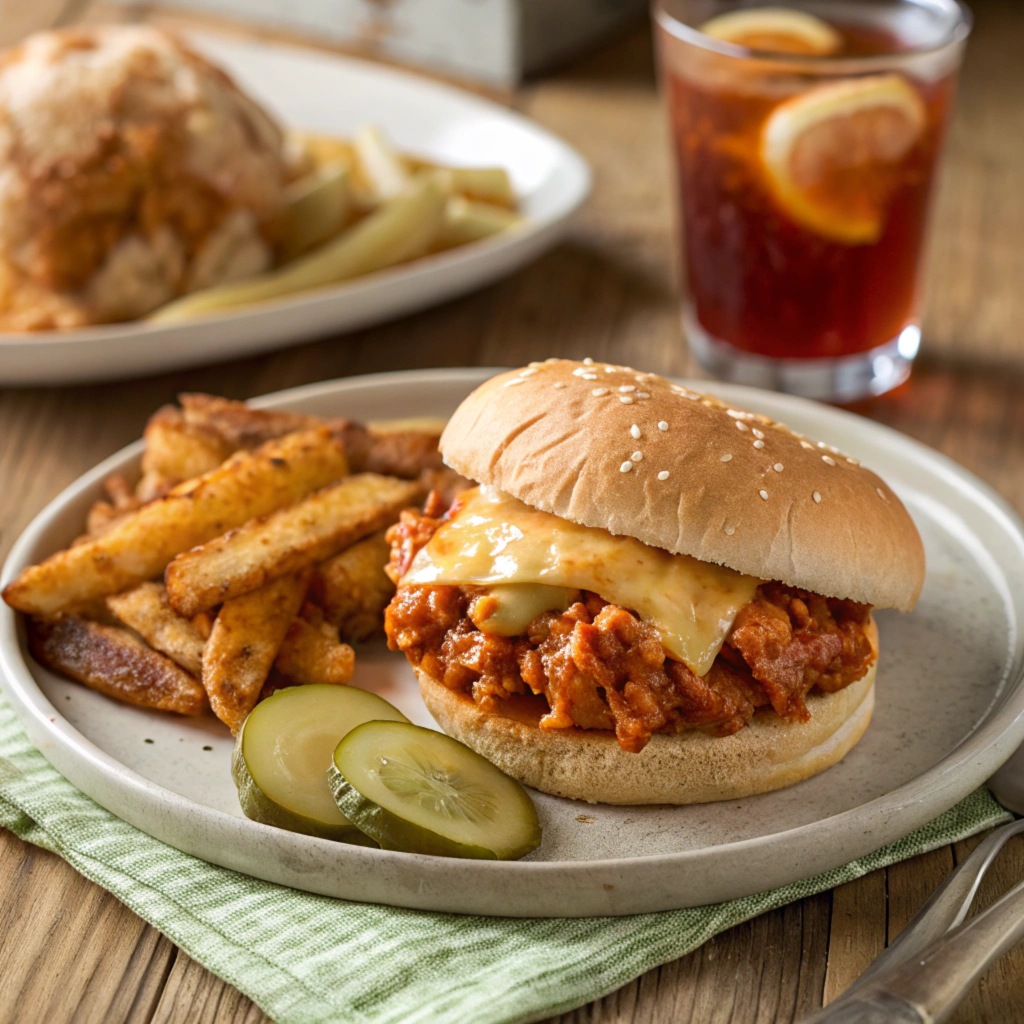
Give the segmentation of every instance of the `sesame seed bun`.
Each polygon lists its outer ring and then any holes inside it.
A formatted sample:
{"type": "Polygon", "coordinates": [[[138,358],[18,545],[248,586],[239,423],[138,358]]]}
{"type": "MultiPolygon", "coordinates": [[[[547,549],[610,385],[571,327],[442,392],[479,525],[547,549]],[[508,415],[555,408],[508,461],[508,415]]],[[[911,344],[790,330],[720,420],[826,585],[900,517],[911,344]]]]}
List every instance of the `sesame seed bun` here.
{"type": "Polygon", "coordinates": [[[504,714],[481,709],[466,693],[450,689],[421,670],[416,670],[426,707],[447,734],[466,744],[523,784],[553,795],[609,804],[687,804],[739,798],[783,788],[810,777],[840,761],[859,740],[870,722],[874,701],[874,665],[863,678],[834,694],[812,693],[806,698],[811,717],[807,723],[788,723],[768,708],[757,712],[748,725],[730,736],[718,737],[694,730],[678,734],[655,734],[639,754],[622,750],[612,731],[572,729],[544,730],[537,725],[545,709],[541,697],[502,701],[504,714]]]}
{"type": "Polygon", "coordinates": [[[532,506],[577,523],[636,538],[650,545],[827,596],[904,610],[912,609],[923,586],[925,563],[922,541],[904,505],[880,478],[840,452],[808,440],[769,419],[732,408],[714,397],[697,394],[655,375],[606,364],[553,360],[494,377],[475,390],[458,408],[441,437],[440,447],[446,463],[465,477],[497,488],[532,506]]]}

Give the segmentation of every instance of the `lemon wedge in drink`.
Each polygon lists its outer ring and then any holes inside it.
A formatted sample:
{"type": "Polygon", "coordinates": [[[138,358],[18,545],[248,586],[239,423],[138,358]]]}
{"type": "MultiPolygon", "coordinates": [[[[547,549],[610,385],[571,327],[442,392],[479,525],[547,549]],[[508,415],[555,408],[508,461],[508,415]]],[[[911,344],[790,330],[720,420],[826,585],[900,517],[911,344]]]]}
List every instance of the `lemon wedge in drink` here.
{"type": "Polygon", "coordinates": [[[906,79],[894,74],[858,78],[818,86],[778,105],[764,123],[761,139],[761,157],[770,188],[779,206],[797,223],[828,239],[849,245],[875,243],[882,231],[890,197],[900,181],[901,163],[925,128],[926,112],[923,100],[906,79]]]}
{"type": "Polygon", "coordinates": [[[700,27],[700,31],[711,37],[751,49],[783,54],[827,56],[837,53],[842,47],[842,36],[823,20],[805,12],[783,8],[765,7],[733,11],[714,17],[700,27]]]}

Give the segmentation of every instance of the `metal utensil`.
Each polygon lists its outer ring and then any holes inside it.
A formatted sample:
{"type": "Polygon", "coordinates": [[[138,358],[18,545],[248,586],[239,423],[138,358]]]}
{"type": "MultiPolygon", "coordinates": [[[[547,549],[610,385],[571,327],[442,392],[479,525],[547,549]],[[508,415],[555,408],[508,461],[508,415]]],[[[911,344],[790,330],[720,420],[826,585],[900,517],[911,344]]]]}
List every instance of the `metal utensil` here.
{"type": "Polygon", "coordinates": [[[984,912],[963,924],[983,877],[1007,839],[1024,832],[1024,818],[996,830],[945,880],[897,938],[843,995],[801,1024],[942,1024],[991,964],[1024,938],[1024,882],[1018,885],[984,912]]]}

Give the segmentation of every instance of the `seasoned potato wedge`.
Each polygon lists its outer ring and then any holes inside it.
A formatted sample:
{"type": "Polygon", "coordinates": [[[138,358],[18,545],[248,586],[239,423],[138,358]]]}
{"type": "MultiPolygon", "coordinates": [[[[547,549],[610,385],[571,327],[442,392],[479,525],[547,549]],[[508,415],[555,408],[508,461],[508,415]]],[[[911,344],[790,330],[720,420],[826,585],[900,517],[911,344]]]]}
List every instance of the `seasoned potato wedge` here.
{"type": "Polygon", "coordinates": [[[171,711],[190,716],[202,713],[207,707],[206,693],[200,682],[164,655],[148,648],[127,630],[94,622],[75,616],[65,616],[55,620],[30,619],[28,631],[30,650],[37,661],[65,674],[106,695],[131,704],[171,711]]]}
{"type": "Polygon", "coordinates": [[[168,495],[140,508],[99,538],[53,555],[43,563],[28,568],[2,592],[6,602],[19,610],[39,615],[54,615],[72,605],[116,593],[158,575],[176,555],[222,534],[226,530],[290,504],[343,476],[348,468],[342,444],[325,427],[269,442],[255,452],[239,452],[213,471],[173,489],[168,495]]]}
{"type": "Polygon", "coordinates": [[[214,713],[235,732],[255,705],[291,625],[301,607],[308,584],[308,573],[304,572],[280,578],[255,591],[225,602],[219,612],[203,651],[202,682],[214,713]]]}
{"type": "Polygon", "coordinates": [[[154,649],[166,655],[196,678],[201,677],[203,648],[207,636],[198,624],[176,613],[169,604],[165,588],[159,583],[148,581],[124,593],[106,598],[108,608],[119,620],[139,634],[154,649]]]}
{"type": "Polygon", "coordinates": [[[170,605],[182,615],[192,616],[225,601],[257,589],[269,581],[297,571],[322,560],[389,523],[421,492],[418,484],[372,474],[360,474],[309,496],[304,501],[247,524],[182,554],[167,567],[165,578],[170,605]]]}
{"type": "Polygon", "coordinates": [[[395,592],[395,586],[384,571],[389,559],[390,549],[382,529],[319,565],[312,586],[313,592],[328,622],[336,626],[341,637],[350,641],[363,641],[382,631],[384,610],[395,592]]]}
{"type": "Polygon", "coordinates": [[[300,617],[295,619],[289,628],[275,662],[275,668],[295,684],[345,684],[350,681],[354,670],[355,656],[351,646],[340,642],[338,630],[327,622],[314,623],[300,617]]]}

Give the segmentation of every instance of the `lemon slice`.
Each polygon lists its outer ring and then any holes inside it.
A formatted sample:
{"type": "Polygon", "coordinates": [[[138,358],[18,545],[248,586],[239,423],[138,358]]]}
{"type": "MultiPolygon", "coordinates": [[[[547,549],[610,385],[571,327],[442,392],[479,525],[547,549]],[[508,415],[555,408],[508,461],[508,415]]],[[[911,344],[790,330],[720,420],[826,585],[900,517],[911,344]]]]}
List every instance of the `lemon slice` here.
{"type": "Polygon", "coordinates": [[[756,50],[785,54],[827,56],[837,53],[842,47],[842,36],[823,20],[805,12],[783,8],[764,7],[730,12],[712,18],[699,28],[703,33],[717,39],[756,50]]]}
{"type": "Polygon", "coordinates": [[[880,236],[890,197],[900,181],[901,162],[923,131],[927,114],[921,97],[905,79],[896,75],[883,75],[821,85],[775,107],[762,129],[761,157],[775,200],[793,220],[827,238],[851,245],[872,243],[880,236]]]}

